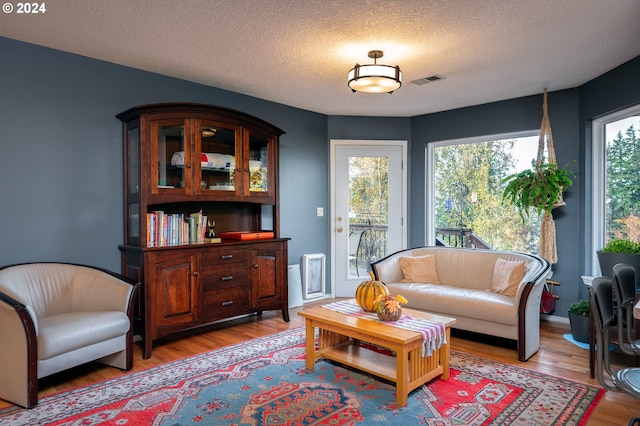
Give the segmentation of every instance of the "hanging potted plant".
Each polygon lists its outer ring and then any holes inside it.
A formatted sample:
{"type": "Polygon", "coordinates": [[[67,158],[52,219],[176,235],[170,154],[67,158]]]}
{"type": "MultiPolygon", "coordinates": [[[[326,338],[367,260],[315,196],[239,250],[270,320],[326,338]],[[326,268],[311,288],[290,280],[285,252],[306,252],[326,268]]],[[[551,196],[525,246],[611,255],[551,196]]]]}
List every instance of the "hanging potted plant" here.
{"type": "Polygon", "coordinates": [[[539,255],[552,264],[557,262],[556,236],[555,225],[551,212],[554,207],[564,205],[563,193],[573,183],[571,179],[572,173],[566,168],[558,168],[556,159],[550,122],[548,114],[547,89],[545,87],[543,101],[543,116],[538,144],[538,151],[536,160],[532,161],[532,168],[506,177],[502,182],[506,184],[502,199],[507,201],[516,207],[521,218],[525,223],[525,216],[530,215],[530,209],[534,208],[538,215],[542,214],[539,255]],[[548,161],[545,161],[545,146],[547,151],[548,161]]]}
{"type": "Polygon", "coordinates": [[[506,184],[502,197],[503,201],[507,201],[518,209],[518,212],[524,223],[526,216],[530,215],[530,208],[534,208],[537,214],[550,213],[554,207],[564,204],[562,197],[566,189],[573,184],[571,178],[574,174],[566,168],[559,168],[556,163],[532,160],[532,168],[508,176],[501,181],[506,184]]]}

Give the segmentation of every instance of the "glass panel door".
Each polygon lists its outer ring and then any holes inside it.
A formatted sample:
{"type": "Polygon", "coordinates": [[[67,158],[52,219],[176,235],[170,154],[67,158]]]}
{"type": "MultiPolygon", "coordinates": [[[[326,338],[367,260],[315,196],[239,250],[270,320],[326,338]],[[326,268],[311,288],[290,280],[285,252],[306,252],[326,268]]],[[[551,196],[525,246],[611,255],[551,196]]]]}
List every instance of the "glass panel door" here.
{"type": "Polygon", "coordinates": [[[367,277],[372,262],[383,257],[388,254],[388,225],[389,195],[388,190],[389,158],[385,156],[349,156],[349,185],[348,256],[349,264],[348,277],[367,277]]]}
{"type": "Polygon", "coordinates": [[[234,192],[237,186],[236,177],[236,163],[237,159],[236,144],[236,129],[222,127],[213,122],[209,123],[202,122],[199,127],[199,134],[195,136],[200,139],[200,145],[201,149],[199,166],[200,170],[199,186],[201,190],[228,191],[234,192]]]}
{"type": "Polygon", "coordinates": [[[139,127],[127,129],[127,136],[126,140],[127,146],[127,179],[129,183],[126,196],[127,204],[127,214],[128,222],[126,225],[127,238],[126,243],[131,244],[134,242],[139,242],[140,234],[140,146],[140,134],[139,127]]]}
{"type": "Polygon", "coordinates": [[[332,190],[334,201],[332,208],[332,220],[334,232],[332,233],[333,267],[332,281],[335,286],[335,297],[353,297],[357,286],[364,280],[368,279],[371,263],[406,246],[406,237],[404,221],[406,193],[406,173],[402,166],[406,151],[405,143],[390,141],[365,141],[360,144],[353,140],[353,144],[337,144],[333,147],[332,160],[333,175],[332,190]]]}
{"type": "Polygon", "coordinates": [[[152,139],[156,141],[155,146],[155,155],[157,167],[155,171],[156,184],[158,189],[177,188],[185,188],[187,184],[186,174],[185,170],[191,166],[191,161],[188,157],[189,153],[185,148],[185,126],[184,121],[180,120],[179,123],[167,121],[156,121],[152,127],[152,139]]]}
{"type": "Polygon", "coordinates": [[[254,134],[250,134],[249,141],[249,162],[248,166],[249,172],[249,192],[268,193],[269,191],[269,140],[266,138],[262,138],[258,137],[254,134]]]}

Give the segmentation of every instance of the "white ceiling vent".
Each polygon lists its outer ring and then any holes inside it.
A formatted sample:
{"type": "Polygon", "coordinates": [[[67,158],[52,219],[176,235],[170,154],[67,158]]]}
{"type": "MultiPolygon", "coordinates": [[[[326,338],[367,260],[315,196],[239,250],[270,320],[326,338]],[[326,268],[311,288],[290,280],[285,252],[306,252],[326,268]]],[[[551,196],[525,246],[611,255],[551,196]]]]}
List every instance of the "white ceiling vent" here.
{"type": "Polygon", "coordinates": [[[413,83],[417,85],[422,85],[436,81],[441,80],[446,78],[440,75],[436,74],[431,76],[411,81],[413,83]]]}

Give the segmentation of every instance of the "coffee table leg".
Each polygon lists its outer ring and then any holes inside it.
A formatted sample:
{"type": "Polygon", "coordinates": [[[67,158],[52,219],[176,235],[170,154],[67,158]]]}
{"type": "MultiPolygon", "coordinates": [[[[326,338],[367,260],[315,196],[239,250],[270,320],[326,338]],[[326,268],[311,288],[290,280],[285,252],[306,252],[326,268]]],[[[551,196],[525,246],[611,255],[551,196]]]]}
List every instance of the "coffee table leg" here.
{"type": "Polygon", "coordinates": [[[450,376],[450,329],[448,326],[446,329],[446,344],[442,345],[440,352],[440,362],[442,366],[443,370],[443,374],[441,375],[441,379],[448,380],[450,376]]]}
{"type": "Polygon", "coordinates": [[[306,318],[306,366],[307,370],[313,370],[315,365],[315,332],[312,320],[306,318]]]}
{"type": "Polygon", "coordinates": [[[402,407],[406,406],[408,401],[408,381],[409,369],[408,360],[409,354],[405,347],[396,353],[396,396],[397,404],[402,407]]]}

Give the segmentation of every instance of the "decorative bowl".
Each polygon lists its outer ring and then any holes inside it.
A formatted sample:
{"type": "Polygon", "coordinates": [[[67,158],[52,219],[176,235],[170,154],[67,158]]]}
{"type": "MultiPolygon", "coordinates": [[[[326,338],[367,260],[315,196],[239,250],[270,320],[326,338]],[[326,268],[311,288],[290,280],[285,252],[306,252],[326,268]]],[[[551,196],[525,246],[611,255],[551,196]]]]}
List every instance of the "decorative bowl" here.
{"type": "Polygon", "coordinates": [[[401,317],[402,313],[402,309],[400,308],[396,309],[395,313],[386,308],[383,308],[383,309],[376,312],[378,317],[381,321],[387,322],[391,322],[396,321],[401,317]]]}

